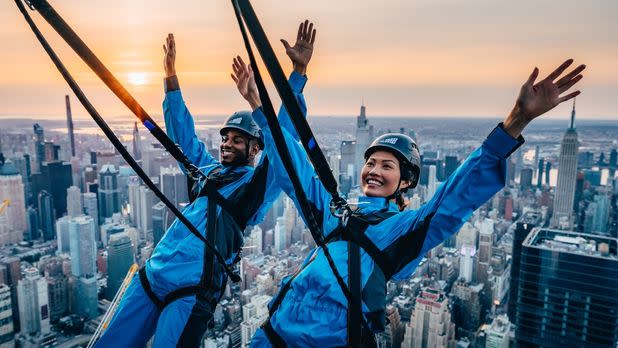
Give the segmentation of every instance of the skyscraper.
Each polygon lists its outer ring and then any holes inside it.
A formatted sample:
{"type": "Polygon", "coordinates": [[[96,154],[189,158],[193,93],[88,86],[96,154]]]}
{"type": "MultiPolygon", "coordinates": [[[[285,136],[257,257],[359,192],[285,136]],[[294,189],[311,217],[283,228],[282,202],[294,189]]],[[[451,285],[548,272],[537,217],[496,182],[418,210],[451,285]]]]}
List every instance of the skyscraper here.
{"type": "Polygon", "coordinates": [[[340,149],[341,156],[340,165],[340,181],[342,185],[342,191],[345,192],[349,191],[350,187],[348,186],[356,184],[357,180],[358,180],[355,176],[356,168],[357,164],[355,163],[356,159],[356,141],[345,140],[341,142],[340,149]],[[344,183],[348,183],[347,187],[345,187],[344,183]]]}
{"type": "Polygon", "coordinates": [[[159,202],[152,207],[152,227],[153,241],[155,246],[161,239],[165,233],[166,229],[166,217],[168,210],[163,202],[159,202]]]}
{"type": "Polygon", "coordinates": [[[521,263],[521,251],[523,242],[533,228],[541,226],[543,222],[541,213],[537,211],[528,211],[517,222],[513,234],[512,253],[511,274],[509,292],[508,315],[512,322],[515,320],[516,305],[519,294],[519,278],[521,263]]]}
{"type": "Polygon", "coordinates": [[[134,123],[133,134],[132,142],[133,152],[133,156],[135,160],[141,160],[141,144],[140,137],[138,129],[137,122],[134,123]]]}
{"type": "Polygon", "coordinates": [[[52,324],[56,323],[59,319],[67,314],[69,302],[68,295],[69,297],[68,279],[64,274],[60,273],[56,274],[51,274],[46,277],[48,288],[48,293],[50,317],[50,321],[52,324]]]}
{"type": "Polygon", "coordinates": [[[66,109],[67,119],[67,126],[70,145],[71,151],[71,156],[74,157],[76,156],[75,147],[74,131],[73,126],[71,107],[70,102],[69,95],[66,95],[65,98],[66,109]]]}
{"type": "Polygon", "coordinates": [[[457,157],[458,156],[447,156],[449,155],[445,156],[445,178],[447,178],[457,169],[459,165],[459,161],[457,157]]]}
{"type": "Polygon", "coordinates": [[[455,347],[455,326],[451,321],[451,313],[448,305],[450,300],[439,290],[430,287],[422,290],[419,296],[416,297],[416,305],[409,323],[406,327],[406,331],[402,348],[448,348],[455,347]]]}
{"type": "Polygon", "coordinates": [[[187,203],[189,202],[187,186],[187,177],[176,165],[171,167],[162,167],[160,173],[161,192],[167,197],[179,208],[181,203],[187,203]]]}
{"type": "Polygon", "coordinates": [[[55,219],[55,213],[54,202],[52,197],[47,191],[43,190],[38,195],[39,226],[40,226],[42,238],[46,241],[53,240],[55,236],[55,227],[54,223],[55,219]]]}
{"type": "Polygon", "coordinates": [[[64,216],[57,220],[56,221],[55,226],[57,237],[56,236],[57,242],[58,253],[62,253],[69,254],[70,252],[70,240],[69,223],[70,217],[64,216]]]}
{"type": "Polygon", "coordinates": [[[520,346],[567,347],[615,347],[618,343],[618,252],[618,239],[550,229],[534,229],[523,242],[520,276],[516,315],[516,339],[520,346]]]}
{"type": "Polygon", "coordinates": [[[67,212],[67,189],[73,184],[71,163],[66,162],[54,161],[52,162],[44,162],[41,166],[41,173],[33,174],[32,176],[33,192],[36,196],[43,190],[47,191],[51,196],[55,210],[55,218],[59,218],[67,212]]]}
{"type": "Polygon", "coordinates": [[[129,236],[125,233],[118,233],[109,236],[108,257],[107,261],[108,265],[108,277],[106,298],[111,300],[119,289],[130,267],[134,262],[134,257],[129,236]]]}
{"type": "Polygon", "coordinates": [[[68,223],[69,228],[71,263],[71,272],[76,277],[93,277],[96,273],[96,259],[95,224],[93,218],[83,215],[72,219],[68,223]]]}
{"type": "Polygon", "coordinates": [[[140,238],[146,240],[152,232],[153,223],[152,208],[156,203],[157,199],[153,191],[152,191],[145,186],[140,186],[139,191],[139,211],[137,212],[139,216],[137,228],[139,229],[140,233],[140,238]]]}
{"type": "Polygon", "coordinates": [[[115,213],[120,212],[120,192],[118,184],[118,172],[114,166],[115,165],[106,164],[108,165],[103,165],[99,173],[99,186],[98,190],[99,206],[99,214],[102,219],[110,217],[115,213]]]}
{"type": "Polygon", "coordinates": [[[286,222],[285,218],[282,216],[277,218],[276,223],[274,230],[274,251],[279,252],[286,249],[287,242],[286,238],[287,234],[286,222]]]}
{"type": "Polygon", "coordinates": [[[35,158],[35,164],[36,162],[35,171],[40,173],[41,169],[41,164],[45,160],[44,133],[44,128],[37,123],[33,125],[34,136],[35,158]]]}
{"type": "Polygon", "coordinates": [[[75,186],[72,186],[67,189],[67,213],[69,217],[76,217],[83,214],[82,200],[82,196],[81,192],[79,188],[75,186]]]}
{"type": "Polygon", "coordinates": [[[11,291],[10,287],[4,284],[0,284],[0,347],[14,347],[13,341],[14,337],[13,316],[13,309],[11,299],[11,291]]]}
{"type": "Polygon", "coordinates": [[[92,319],[98,317],[98,307],[97,284],[96,277],[93,276],[89,277],[78,277],[76,284],[76,313],[82,317],[92,319]]]}
{"type": "Polygon", "coordinates": [[[374,130],[373,125],[369,125],[366,115],[366,108],[363,103],[360,109],[360,113],[357,117],[356,122],[356,134],[355,157],[354,166],[355,170],[354,175],[354,181],[360,176],[360,172],[362,167],[364,163],[364,152],[374,138],[373,131],[374,130]]]}
{"type": "Polygon", "coordinates": [[[556,185],[552,223],[552,227],[562,227],[571,228],[573,221],[572,215],[574,204],[574,200],[577,171],[577,161],[579,144],[578,137],[574,124],[576,111],[575,110],[575,99],[574,99],[570,126],[567,130],[563,138],[560,151],[557,187],[556,185]]]}
{"type": "Polygon", "coordinates": [[[11,161],[5,161],[3,156],[0,152],[0,204],[4,204],[4,200],[8,200],[3,214],[6,219],[5,223],[6,233],[0,235],[0,244],[17,243],[23,241],[23,234],[26,229],[26,213],[24,187],[21,176],[11,161]]]}
{"type": "Polygon", "coordinates": [[[520,173],[520,186],[522,190],[524,190],[532,187],[533,169],[531,168],[523,168],[520,173]]]}
{"type": "Polygon", "coordinates": [[[95,220],[95,223],[98,227],[98,220],[99,218],[97,197],[96,193],[87,192],[82,194],[83,204],[85,214],[91,217],[95,220]]]}
{"type": "Polygon", "coordinates": [[[543,184],[542,179],[543,181],[543,175],[545,163],[543,158],[542,158],[538,160],[537,181],[537,187],[541,188],[543,184]]]}
{"type": "Polygon", "coordinates": [[[24,270],[24,278],[19,281],[17,287],[18,294],[21,332],[30,334],[43,333],[48,333],[50,330],[50,323],[48,303],[48,299],[47,284],[44,278],[39,275],[39,270],[35,267],[24,270]]]}

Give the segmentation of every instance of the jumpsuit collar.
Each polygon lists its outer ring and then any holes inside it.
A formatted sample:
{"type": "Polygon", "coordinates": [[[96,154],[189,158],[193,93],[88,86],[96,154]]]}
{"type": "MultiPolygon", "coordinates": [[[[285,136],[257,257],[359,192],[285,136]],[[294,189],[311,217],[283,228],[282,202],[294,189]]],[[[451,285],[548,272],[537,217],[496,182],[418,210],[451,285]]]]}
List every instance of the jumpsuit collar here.
{"type": "Polygon", "coordinates": [[[358,208],[365,212],[370,212],[379,210],[383,210],[391,212],[399,212],[398,205],[394,202],[386,200],[384,197],[379,197],[359,196],[358,199],[358,208]]]}

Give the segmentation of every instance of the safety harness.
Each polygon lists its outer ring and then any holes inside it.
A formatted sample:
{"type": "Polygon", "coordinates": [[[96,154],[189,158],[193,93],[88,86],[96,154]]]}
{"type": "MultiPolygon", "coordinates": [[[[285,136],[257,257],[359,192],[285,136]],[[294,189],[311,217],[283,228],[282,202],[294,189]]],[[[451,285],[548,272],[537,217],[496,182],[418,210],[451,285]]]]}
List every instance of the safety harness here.
{"type": "MultiPolygon", "coordinates": [[[[60,16],[46,0],[25,0],[30,8],[39,12],[42,16],[124,104],[135,114],[150,132],[164,147],[185,169],[188,175],[203,188],[202,192],[209,196],[209,202],[213,202],[220,206],[233,216],[235,210],[217,190],[216,183],[209,181],[207,176],[194,165],[182,151],[166,134],[78,36],[60,16]]],[[[85,95],[35,24],[20,0],[14,1],[40,43],[51,59],[80,102],[111,142],[116,149],[135,172],[143,181],[166,206],[188,229],[192,234],[204,243],[206,247],[214,256],[223,269],[234,282],[241,281],[240,276],[234,272],[217,249],[197,229],[156,186],[129,153],[85,95]]]]}

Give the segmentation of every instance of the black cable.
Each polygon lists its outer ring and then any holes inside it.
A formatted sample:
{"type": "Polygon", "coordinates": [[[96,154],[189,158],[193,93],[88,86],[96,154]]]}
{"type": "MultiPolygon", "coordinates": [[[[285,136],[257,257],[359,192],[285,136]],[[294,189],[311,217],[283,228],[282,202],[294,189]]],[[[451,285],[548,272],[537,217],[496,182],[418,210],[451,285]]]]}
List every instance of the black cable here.
{"type": "Polygon", "coordinates": [[[132,95],[124,87],[98,58],[46,0],[25,0],[33,10],[37,10],[40,14],[93,71],[109,88],[134,114],[151,133],[164,147],[174,158],[184,166],[188,173],[196,179],[203,179],[206,177],[187,157],[182,151],[167,135],[148,114],[132,95]]]}
{"type": "Polygon", "coordinates": [[[224,258],[213,245],[209,243],[207,239],[199,233],[197,229],[156,186],[133,158],[90,102],[44,37],[30,16],[20,0],[14,0],[17,6],[37,38],[51,59],[54,64],[86,110],[101,129],[124,159],[144,182],[155,194],[189,230],[190,232],[203,242],[208,248],[212,250],[216,257],[232,280],[236,282],[240,281],[240,276],[234,273],[227,264],[224,258]]]}

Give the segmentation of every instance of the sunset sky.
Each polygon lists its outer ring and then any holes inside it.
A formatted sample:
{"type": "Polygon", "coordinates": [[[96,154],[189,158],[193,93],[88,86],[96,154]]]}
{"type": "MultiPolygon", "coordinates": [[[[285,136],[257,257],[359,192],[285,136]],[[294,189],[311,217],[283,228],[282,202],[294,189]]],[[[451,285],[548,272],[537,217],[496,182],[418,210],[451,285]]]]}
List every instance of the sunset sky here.
{"type": "MultiPolygon", "coordinates": [[[[568,57],[588,66],[584,80],[579,86],[583,93],[578,99],[578,118],[618,119],[618,0],[386,0],[382,1],[316,0],[253,0],[253,4],[286,71],[292,69],[278,39],[293,41],[299,22],[306,18],[314,21],[318,30],[315,52],[308,72],[309,82],[305,90],[310,112],[315,115],[355,115],[363,99],[371,117],[386,115],[417,116],[469,116],[498,117],[510,111],[520,86],[536,65],[543,76],[568,57]]],[[[185,98],[192,113],[202,115],[224,115],[248,107],[238,95],[230,78],[231,60],[236,53],[246,57],[230,2],[221,0],[179,1],[111,0],[101,1],[54,0],[50,2],[90,47],[137,98],[151,115],[161,115],[164,37],[173,31],[177,42],[177,70],[185,98]]],[[[64,118],[64,95],[70,90],[38,43],[12,1],[1,1],[0,6],[0,62],[0,117],[64,118]]],[[[128,115],[127,111],[35,12],[31,12],[94,104],[105,117],[116,118],[128,115]]],[[[550,113],[551,117],[567,119],[570,106],[562,105],[550,113]]],[[[74,115],[78,118],[88,117],[74,99],[74,115]]]]}

